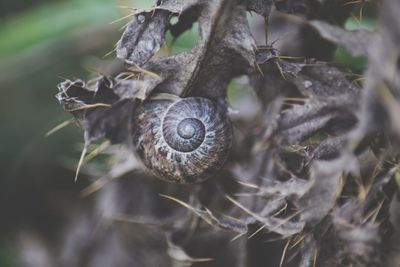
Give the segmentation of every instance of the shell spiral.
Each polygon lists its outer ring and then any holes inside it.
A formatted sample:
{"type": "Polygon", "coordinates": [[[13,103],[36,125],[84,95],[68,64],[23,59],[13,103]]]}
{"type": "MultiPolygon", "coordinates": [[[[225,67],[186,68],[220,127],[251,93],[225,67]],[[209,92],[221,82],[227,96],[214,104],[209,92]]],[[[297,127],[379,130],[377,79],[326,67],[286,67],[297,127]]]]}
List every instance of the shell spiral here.
{"type": "Polygon", "coordinates": [[[137,153],[141,158],[146,166],[158,177],[166,181],[178,183],[194,183],[203,181],[213,176],[224,164],[229,154],[232,141],[232,127],[223,110],[219,109],[213,101],[200,97],[179,98],[171,95],[161,95],[147,99],[136,111],[133,134],[133,140],[137,153]]]}

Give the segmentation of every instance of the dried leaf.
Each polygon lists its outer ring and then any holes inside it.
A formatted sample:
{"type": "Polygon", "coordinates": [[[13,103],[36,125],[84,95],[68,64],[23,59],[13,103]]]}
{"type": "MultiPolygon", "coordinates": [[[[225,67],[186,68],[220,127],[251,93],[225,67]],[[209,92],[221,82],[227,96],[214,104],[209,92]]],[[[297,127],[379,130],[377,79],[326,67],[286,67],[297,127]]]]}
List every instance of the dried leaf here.
{"type": "Polygon", "coordinates": [[[322,37],[332,42],[339,44],[345,48],[351,55],[356,56],[367,56],[368,52],[368,48],[373,38],[373,33],[365,29],[361,29],[353,31],[347,31],[337,26],[332,25],[322,21],[310,21],[309,23],[313,28],[317,30],[322,37]]]}
{"type": "Polygon", "coordinates": [[[272,3],[273,5],[273,0],[249,0],[247,5],[247,9],[250,11],[253,11],[264,17],[268,17],[271,11],[272,3]]]}
{"type": "Polygon", "coordinates": [[[126,28],[116,48],[117,57],[124,59],[129,64],[134,64],[141,67],[144,64],[158,51],[165,41],[165,34],[169,20],[169,12],[162,10],[152,11],[142,12],[135,14],[133,19],[126,28]]]}
{"type": "MultiPolygon", "coordinates": [[[[338,197],[340,197],[342,189],[343,183],[342,179],[344,170],[342,168],[346,157],[344,157],[334,161],[325,162],[321,161],[314,161],[311,169],[310,180],[310,188],[299,201],[301,212],[300,218],[305,221],[310,225],[314,225],[319,222],[328,215],[335,205],[338,197]]],[[[350,162],[346,161],[346,164],[351,164],[350,162]]]]}
{"type": "Polygon", "coordinates": [[[346,257],[350,257],[351,261],[359,266],[379,266],[381,262],[379,250],[381,239],[379,235],[379,225],[376,223],[362,223],[361,205],[356,201],[350,200],[340,207],[336,208],[332,215],[333,219],[333,223],[342,247],[343,247],[340,252],[346,257]]]}

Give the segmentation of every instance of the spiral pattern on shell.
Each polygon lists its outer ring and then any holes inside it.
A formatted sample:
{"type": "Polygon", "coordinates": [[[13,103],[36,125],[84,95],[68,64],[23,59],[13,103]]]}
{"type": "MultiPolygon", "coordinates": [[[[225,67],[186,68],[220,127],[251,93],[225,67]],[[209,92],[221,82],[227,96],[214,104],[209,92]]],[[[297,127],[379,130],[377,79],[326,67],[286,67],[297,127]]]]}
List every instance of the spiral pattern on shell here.
{"type": "Polygon", "coordinates": [[[133,134],[133,141],[137,152],[146,166],[158,177],[166,181],[180,183],[194,183],[203,181],[215,175],[225,162],[229,154],[232,140],[232,127],[223,110],[219,109],[214,102],[206,98],[198,97],[181,98],[161,93],[159,96],[149,98],[136,110],[133,134]]]}

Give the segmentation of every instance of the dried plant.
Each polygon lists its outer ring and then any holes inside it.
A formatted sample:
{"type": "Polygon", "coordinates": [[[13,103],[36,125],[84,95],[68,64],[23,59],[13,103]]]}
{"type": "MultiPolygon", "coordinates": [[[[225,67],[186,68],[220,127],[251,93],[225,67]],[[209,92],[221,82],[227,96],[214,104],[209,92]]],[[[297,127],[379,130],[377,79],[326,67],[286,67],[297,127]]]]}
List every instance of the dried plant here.
{"type": "Polygon", "coordinates": [[[86,196],[95,193],[93,205],[82,213],[68,229],[60,258],[60,266],[392,266],[399,266],[395,237],[399,213],[396,200],[400,128],[400,81],[399,77],[400,1],[387,0],[380,4],[380,18],[374,31],[361,30],[349,32],[339,26],[357,6],[360,10],[369,1],[319,0],[305,1],[273,0],[164,0],[157,2],[153,9],[136,11],[116,46],[116,55],[125,61],[124,67],[107,76],[101,76],[88,82],[67,80],[59,85],[58,99],[66,111],[70,112],[83,129],[87,150],[93,141],[107,139],[111,145],[106,150],[112,160],[106,173],[81,193],[86,196]],[[205,182],[191,185],[176,185],[154,179],[136,156],[132,141],[136,111],[143,101],[159,93],[167,93],[182,97],[198,96],[210,99],[228,112],[227,85],[238,76],[245,77],[246,86],[254,91],[260,107],[256,118],[244,119],[232,117],[234,128],[232,152],[223,170],[205,182]],[[274,31],[270,16],[271,12],[293,23],[298,33],[294,45],[302,58],[294,60],[284,56],[273,44],[256,45],[246,16],[251,11],[264,17],[266,33],[274,31]],[[363,56],[369,59],[361,82],[356,82],[358,76],[325,61],[332,57],[334,44],[339,44],[354,56],[363,56]],[[164,44],[167,30],[176,38],[196,24],[199,28],[198,42],[192,49],[172,55],[154,56],[164,44]],[[172,25],[171,18],[178,18],[172,25]]]}

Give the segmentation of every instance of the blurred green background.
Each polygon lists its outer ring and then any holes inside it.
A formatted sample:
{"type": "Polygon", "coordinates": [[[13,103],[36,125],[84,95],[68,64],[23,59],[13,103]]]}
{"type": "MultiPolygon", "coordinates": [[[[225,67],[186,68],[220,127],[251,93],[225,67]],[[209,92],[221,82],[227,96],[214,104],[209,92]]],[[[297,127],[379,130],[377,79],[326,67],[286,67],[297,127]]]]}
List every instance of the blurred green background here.
{"type": "Polygon", "coordinates": [[[114,58],[114,54],[104,58],[106,54],[112,50],[122,32],[121,28],[130,18],[113,23],[133,12],[127,6],[143,7],[152,5],[152,1],[114,0],[0,0],[0,171],[0,267],[15,266],[17,250],[11,245],[17,243],[18,233],[23,229],[31,229],[44,235],[53,236],[56,228],[64,223],[82,185],[84,179],[77,183],[73,182],[75,164],[80,154],[79,143],[83,140],[82,133],[74,126],[69,126],[49,137],[45,137],[46,132],[71,117],[58,104],[54,96],[57,92],[56,85],[65,78],[87,78],[90,74],[90,69],[98,69],[114,58]]]}

